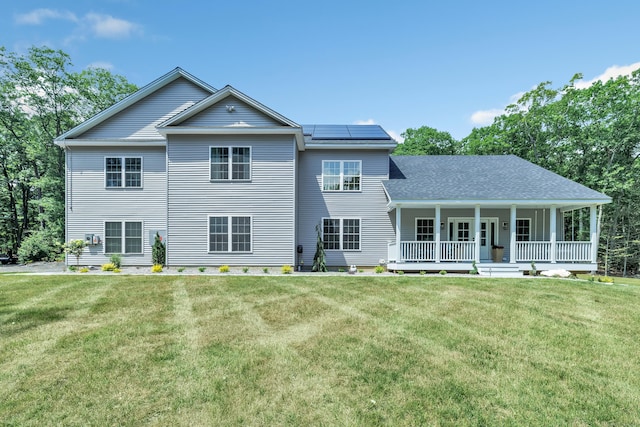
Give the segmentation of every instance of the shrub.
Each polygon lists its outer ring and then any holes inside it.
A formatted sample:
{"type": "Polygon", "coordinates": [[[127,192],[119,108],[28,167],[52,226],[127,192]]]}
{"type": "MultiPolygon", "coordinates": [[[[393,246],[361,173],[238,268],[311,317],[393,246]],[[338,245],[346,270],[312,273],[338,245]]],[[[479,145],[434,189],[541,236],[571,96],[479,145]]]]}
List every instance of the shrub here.
{"type": "Polygon", "coordinates": [[[223,265],[219,267],[219,272],[222,273],[228,273],[230,271],[230,267],[227,265],[223,265]]]}
{"type": "Polygon", "coordinates": [[[243,267],[242,269],[243,273],[248,273],[249,269],[248,267],[243,267]]]}
{"type": "Polygon", "coordinates": [[[283,265],[281,268],[282,275],[283,274],[291,274],[293,271],[293,267],[289,265],[283,265]]]}
{"type": "Polygon", "coordinates": [[[101,266],[101,270],[104,271],[113,271],[118,268],[116,266],[116,265],[112,263],[106,263],[102,265],[101,266]]]}
{"type": "Polygon", "coordinates": [[[438,273],[441,275],[446,275],[447,273],[447,271],[446,270],[442,270],[438,273]]]}
{"type": "Polygon", "coordinates": [[[343,268],[340,268],[339,267],[338,272],[342,273],[345,272],[345,269],[343,268]]]}
{"type": "Polygon", "coordinates": [[[54,236],[46,230],[41,230],[30,235],[23,240],[19,249],[18,250],[18,255],[20,263],[25,263],[39,261],[49,261],[54,260],[58,257],[62,250],[62,248],[54,236]]]}
{"type": "Polygon", "coordinates": [[[70,265],[69,267],[68,265],[68,269],[71,271],[75,272],[77,269],[78,268],[74,265],[70,265]]]}
{"type": "Polygon", "coordinates": [[[379,265],[375,267],[374,272],[377,274],[383,273],[384,271],[384,267],[379,265]]]}
{"type": "Polygon", "coordinates": [[[198,267],[198,269],[201,273],[205,271],[206,269],[206,267],[198,267]]]}
{"type": "Polygon", "coordinates": [[[163,271],[163,268],[161,264],[154,264],[151,268],[151,272],[154,273],[159,273],[163,271]]]}
{"type": "Polygon", "coordinates": [[[405,274],[403,270],[398,270],[397,273],[399,275],[403,275],[405,274]]]}
{"type": "Polygon", "coordinates": [[[89,268],[85,267],[84,267],[79,270],[81,274],[82,273],[87,273],[89,272],[89,268]]]}
{"type": "Polygon", "coordinates": [[[269,269],[266,267],[263,268],[263,273],[267,274],[269,273],[269,269]]]}
{"type": "Polygon", "coordinates": [[[472,263],[472,268],[469,272],[469,274],[475,275],[479,274],[477,267],[476,262],[474,259],[472,263]]]}
{"type": "Polygon", "coordinates": [[[110,257],[110,262],[116,266],[116,268],[121,268],[121,266],[122,256],[119,254],[112,254],[110,257]]]}
{"type": "Polygon", "coordinates": [[[166,261],[166,247],[157,231],[154,239],[154,243],[152,247],[152,264],[157,265],[164,266],[166,261]]]}
{"type": "Polygon", "coordinates": [[[605,283],[614,283],[614,281],[613,277],[609,276],[602,276],[598,277],[598,282],[605,283]]]}
{"type": "Polygon", "coordinates": [[[113,273],[120,273],[121,271],[121,269],[119,268],[115,268],[113,271],[113,273]]]}
{"type": "Polygon", "coordinates": [[[180,273],[182,272],[185,271],[185,267],[180,267],[176,270],[180,273]]]}
{"type": "Polygon", "coordinates": [[[426,271],[422,270],[418,273],[421,275],[425,275],[426,273],[426,271]]]}

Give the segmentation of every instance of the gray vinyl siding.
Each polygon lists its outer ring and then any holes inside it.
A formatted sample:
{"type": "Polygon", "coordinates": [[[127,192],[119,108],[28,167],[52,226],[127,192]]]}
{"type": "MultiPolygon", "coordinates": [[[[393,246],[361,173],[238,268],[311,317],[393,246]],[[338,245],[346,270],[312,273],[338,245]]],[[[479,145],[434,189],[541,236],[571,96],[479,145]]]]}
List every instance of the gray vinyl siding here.
{"type": "Polygon", "coordinates": [[[175,266],[213,266],[226,265],[249,266],[254,265],[277,266],[294,263],[295,203],[294,195],[295,183],[295,144],[293,136],[219,135],[202,136],[170,135],[168,145],[168,264],[175,266]],[[252,216],[252,253],[208,253],[208,216],[252,216]],[[251,146],[252,169],[250,182],[209,182],[209,154],[210,146],[251,146]]]}
{"type": "Polygon", "coordinates": [[[82,139],[164,139],[156,130],[157,125],[165,121],[211,94],[184,78],[180,77],[129,107],[94,127],[78,137],[82,139]]]}
{"type": "Polygon", "coordinates": [[[279,122],[234,97],[229,96],[209,108],[186,120],[180,124],[181,126],[198,127],[217,127],[238,126],[267,127],[282,126],[279,122]],[[233,111],[229,112],[226,106],[233,106],[233,111]]]}
{"type": "MultiPolygon", "coordinates": [[[[104,255],[104,221],[139,221],[143,223],[143,255],[133,254],[122,255],[123,265],[151,265],[151,246],[154,242],[149,240],[149,230],[166,230],[166,159],[164,147],[146,148],[85,148],[75,147],[67,152],[67,240],[76,239],[84,239],[85,234],[95,234],[101,237],[102,243],[85,249],[80,261],[84,265],[99,265],[108,262],[110,255],[104,255]],[[105,188],[105,179],[104,168],[105,158],[114,156],[135,157],[142,157],[142,188],[105,188]]],[[[74,258],[68,262],[76,263],[74,258]]]]}
{"type": "Polygon", "coordinates": [[[380,259],[386,259],[388,243],[396,238],[387,208],[387,202],[381,181],[388,178],[388,154],[386,150],[307,150],[299,154],[298,183],[298,217],[297,228],[298,244],[303,245],[303,259],[305,268],[311,268],[316,245],[316,225],[321,224],[322,218],[359,218],[361,230],[360,238],[361,250],[355,251],[326,250],[326,260],[328,265],[337,267],[350,265],[365,266],[377,265],[380,259]],[[362,160],[362,179],[360,192],[322,192],[322,160],[362,160]]]}

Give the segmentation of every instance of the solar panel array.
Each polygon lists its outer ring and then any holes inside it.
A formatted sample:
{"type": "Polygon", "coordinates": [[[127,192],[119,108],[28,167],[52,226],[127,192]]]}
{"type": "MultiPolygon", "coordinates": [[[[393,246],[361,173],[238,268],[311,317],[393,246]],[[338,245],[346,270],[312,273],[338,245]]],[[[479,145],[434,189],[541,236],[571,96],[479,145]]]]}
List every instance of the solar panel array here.
{"type": "Polygon", "coordinates": [[[303,125],[303,133],[309,136],[313,139],[328,140],[388,140],[392,138],[378,125],[303,125]]]}

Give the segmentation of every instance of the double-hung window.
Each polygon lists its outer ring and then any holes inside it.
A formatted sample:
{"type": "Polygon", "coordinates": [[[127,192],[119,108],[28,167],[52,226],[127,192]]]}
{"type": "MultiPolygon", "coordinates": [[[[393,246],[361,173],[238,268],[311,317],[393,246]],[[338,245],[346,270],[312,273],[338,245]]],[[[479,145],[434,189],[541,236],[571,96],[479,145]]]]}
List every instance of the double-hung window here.
{"type": "Polygon", "coordinates": [[[359,160],[342,161],[336,160],[324,160],[322,163],[322,181],[323,191],[361,191],[362,162],[359,160]]]}
{"type": "Polygon", "coordinates": [[[108,188],[142,188],[142,157],[105,157],[105,186],[108,188]]]}
{"type": "Polygon", "coordinates": [[[352,218],[324,218],[322,235],[324,248],[328,250],[335,250],[356,251],[360,250],[361,231],[360,226],[360,219],[352,218]]]}
{"type": "Polygon", "coordinates": [[[209,252],[251,252],[252,248],[252,222],[250,216],[209,216],[209,252]]]}
{"type": "Polygon", "coordinates": [[[416,218],[416,241],[434,241],[434,218],[416,218]]]}
{"type": "Polygon", "coordinates": [[[251,179],[251,147],[210,147],[210,180],[214,181],[227,180],[247,181],[251,179]]]}
{"type": "Polygon", "coordinates": [[[524,219],[516,219],[516,241],[530,241],[530,218],[524,219]]]}
{"type": "Polygon", "coordinates": [[[112,221],[110,222],[105,222],[105,232],[104,237],[105,253],[143,254],[143,231],[142,222],[136,221],[112,221]]]}

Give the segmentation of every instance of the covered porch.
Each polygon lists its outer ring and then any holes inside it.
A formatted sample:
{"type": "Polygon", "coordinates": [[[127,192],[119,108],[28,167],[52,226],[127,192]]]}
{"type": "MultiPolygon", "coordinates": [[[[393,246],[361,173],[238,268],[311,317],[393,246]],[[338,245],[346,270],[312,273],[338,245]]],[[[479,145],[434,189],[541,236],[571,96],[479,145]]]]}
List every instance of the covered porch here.
{"type": "Polygon", "coordinates": [[[569,203],[559,204],[524,203],[516,204],[476,203],[472,205],[457,205],[417,202],[394,203],[390,211],[396,232],[396,240],[388,243],[387,268],[393,271],[470,271],[475,263],[481,274],[515,273],[532,270],[532,262],[537,270],[597,271],[598,229],[598,205],[593,204],[586,206],[569,203]]]}

